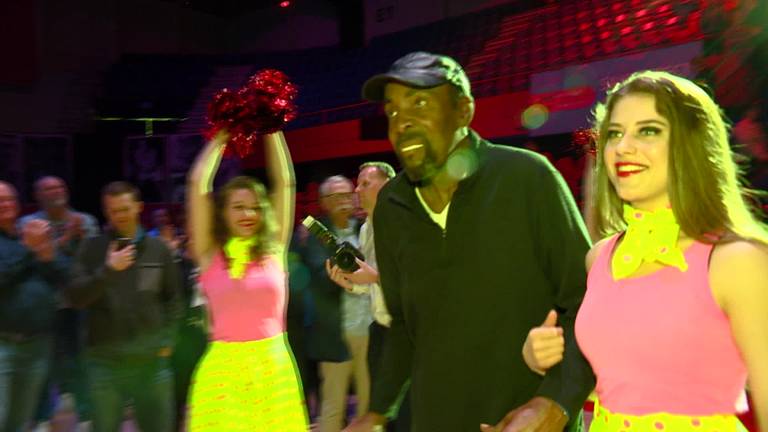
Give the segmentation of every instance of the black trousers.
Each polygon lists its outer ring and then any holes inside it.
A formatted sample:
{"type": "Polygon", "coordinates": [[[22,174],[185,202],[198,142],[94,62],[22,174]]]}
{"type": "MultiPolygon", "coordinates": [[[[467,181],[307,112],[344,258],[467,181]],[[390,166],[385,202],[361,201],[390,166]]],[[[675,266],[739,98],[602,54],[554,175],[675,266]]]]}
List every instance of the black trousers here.
{"type": "MultiPolygon", "coordinates": [[[[369,337],[368,360],[369,370],[371,378],[371,382],[373,382],[381,369],[382,365],[383,344],[388,329],[374,321],[369,328],[369,337]]],[[[403,399],[396,417],[387,424],[387,432],[410,432],[411,413],[410,400],[410,391],[409,389],[403,399]]]]}

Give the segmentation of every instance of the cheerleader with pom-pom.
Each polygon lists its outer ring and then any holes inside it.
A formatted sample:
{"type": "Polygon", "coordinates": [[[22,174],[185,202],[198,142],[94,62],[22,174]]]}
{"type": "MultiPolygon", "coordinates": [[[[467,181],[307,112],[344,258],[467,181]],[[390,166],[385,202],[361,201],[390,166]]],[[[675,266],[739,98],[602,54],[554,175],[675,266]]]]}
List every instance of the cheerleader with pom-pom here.
{"type": "Polygon", "coordinates": [[[283,134],[278,129],[295,115],[291,102],[296,92],[278,71],[266,71],[256,75],[239,93],[221,92],[210,106],[211,139],[199,155],[189,176],[187,193],[189,230],[192,251],[201,269],[201,284],[208,306],[211,342],[195,373],[190,392],[188,418],[188,431],[261,431],[304,432],[308,430],[306,412],[299,380],[285,332],[285,315],[287,300],[286,254],[294,220],[295,181],[291,159],[283,134]],[[213,179],[227,145],[240,155],[250,152],[259,135],[264,136],[267,170],[272,189],[270,194],[254,178],[238,177],[231,180],[217,192],[215,202],[211,196],[213,179]]]}

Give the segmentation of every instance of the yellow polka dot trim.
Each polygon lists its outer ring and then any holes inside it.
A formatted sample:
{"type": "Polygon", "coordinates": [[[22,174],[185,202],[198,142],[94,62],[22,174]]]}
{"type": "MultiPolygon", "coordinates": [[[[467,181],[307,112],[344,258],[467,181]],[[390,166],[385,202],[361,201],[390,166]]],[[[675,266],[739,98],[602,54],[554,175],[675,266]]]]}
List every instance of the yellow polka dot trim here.
{"type": "Polygon", "coordinates": [[[666,413],[657,413],[640,416],[628,415],[612,412],[596,403],[593,419],[588,432],[629,432],[633,431],[642,432],[748,432],[738,418],[733,415],[692,416],[678,415],[666,413]]]}
{"type": "Polygon", "coordinates": [[[630,276],[645,262],[656,262],[675,267],[682,271],[686,271],[688,266],[683,253],[677,244],[680,228],[671,209],[667,208],[651,212],[638,210],[628,205],[624,205],[624,218],[628,225],[625,235],[615,252],[612,259],[612,271],[614,279],[618,280],[630,276]]]}

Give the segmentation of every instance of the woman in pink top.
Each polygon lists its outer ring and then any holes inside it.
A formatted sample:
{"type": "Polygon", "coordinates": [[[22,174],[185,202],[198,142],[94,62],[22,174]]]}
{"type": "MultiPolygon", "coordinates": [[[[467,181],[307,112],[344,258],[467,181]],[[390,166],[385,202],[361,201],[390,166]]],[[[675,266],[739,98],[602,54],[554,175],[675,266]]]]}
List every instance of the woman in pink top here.
{"type": "Polygon", "coordinates": [[[195,373],[189,398],[188,431],[261,431],[306,432],[308,428],[302,393],[285,331],[285,315],[287,300],[286,254],[294,217],[295,180],[289,152],[282,133],[278,132],[265,136],[267,170],[273,192],[267,196],[264,186],[248,176],[231,179],[218,193],[216,203],[211,198],[212,183],[227,142],[227,134],[219,133],[202,151],[190,172],[187,192],[189,229],[192,251],[201,269],[201,285],[208,304],[211,342],[195,373]]]}
{"type": "MultiPolygon", "coordinates": [[[[727,131],[719,108],[705,91],[689,80],[663,72],[639,72],[610,90],[606,102],[596,110],[596,128],[598,132],[594,218],[603,238],[587,255],[588,287],[575,324],[577,342],[596,374],[598,402],[590,431],[745,431],[734,415],[745,409],[744,388],[748,381],[754,404],[751,408],[763,430],[768,429],[768,231],[750,212],[737,178],[738,170],[729,147],[727,131]]],[[[526,344],[532,368],[545,369],[557,355],[561,340],[554,328],[533,330],[526,344]]]]}

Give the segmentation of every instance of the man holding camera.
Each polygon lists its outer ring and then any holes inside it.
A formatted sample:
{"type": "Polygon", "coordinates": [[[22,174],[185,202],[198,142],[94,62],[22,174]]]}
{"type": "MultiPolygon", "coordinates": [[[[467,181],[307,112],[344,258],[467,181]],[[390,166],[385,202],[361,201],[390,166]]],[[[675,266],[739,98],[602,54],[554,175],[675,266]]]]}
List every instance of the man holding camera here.
{"type": "MultiPolygon", "coordinates": [[[[395,177],[396,173],[392,166],[385,162],[368,162],[361,165],[355,190],[362,208],[366,214],[366,221],[362,226],[360,232],[360,248],[365,260],[357,260],[359,268],[353,272],[346,272],[337,265],[332,266],[328,263],[327,271],[332,280],[351,293],[370,296],[371,312],[374,320],[369,329],[368,365],[372,380],[375,378],[380,367],[384,337],[391,321],[381,290],[374,243],[373,216],[379,191],[389,180],[395,177]]],[[[389,412],[388,417],[397,420],[389,422],[388,431],[405,432],[410,430],[409,404],[406,396],[407,384],[401,393],[404,399],[398,400],[389,412]]]]}
{"type": "MultiPolygon", "coordinates": [[[[367,411],[370,389],[370,380],[367,364],[368,330],[371,320],[369,296],[348,293],[332,281],[326,272],[326,260],[331,257],[325,246],[313,235],[307,240],[305,262],[310,271],[311,278],[310,285],[312,309],[309,328],[308,353],[309,357],[319,362],[321,412],[320,417],[320,432],[340,432],[345,418],[346,399],[351,381],[355,383],[358,415],[367,411]]],[[[353,216],[354,207],[354,189],[351,181],[344,176],[332,176],[323,181],[319,188],[320,204],[326,215],[321,221],[335,234],[339,241],[346,241],[354,246],[358,245],[359,223],[353,216]]]]}
{"type": "Polygon", "coordinates": [[[381,285],[392,320],[385,339],[382,369],[374,378],[370,413],[355,422],[349,431],[367,432],[387,421],[383,416],[410,377],[413,431],[561,432],[568,423],[579,427],[581,406],[594,385],[594,378],[573,337],[573,323],[586,287],[584,257],[590,245],[579,212],[561,176],[544,158],[529,151],[491,144],[469,128],[475,109],[469,81],[460,64],[448,57],[417,51],[395,61],[388,72],[369,79],[362,90],[365,98],[383,103],[390,140],[404,170],[380,190],[373,220],[381,285]],[[541,377],[526,366],[521,350],[529,330],[540,323],[552,308],[559,311],[565,336],[564,360],[541,377]]]}
{"type": "Polygon", "coordinates": [[[173,378],[169,363],[175,326],[178,321],[180,292],[180,278],[178,269],[168,248],[161,239],[147,236],[139,221],[142,205],[139,190],[127,182],[112,182],[104,187],[102,194],[103,210],[113,230],[98,237],[85,240],[76,257],[72,284],[65,291],[68,299],[76,307],[86,310],[88,334],[86,357],[93,414],[94,430],[109,432],[119,430],[123,417],[123,409],[128,399],[133,399],[136,421],[143,432],[165,432],[173,430],[173,378]]]}

